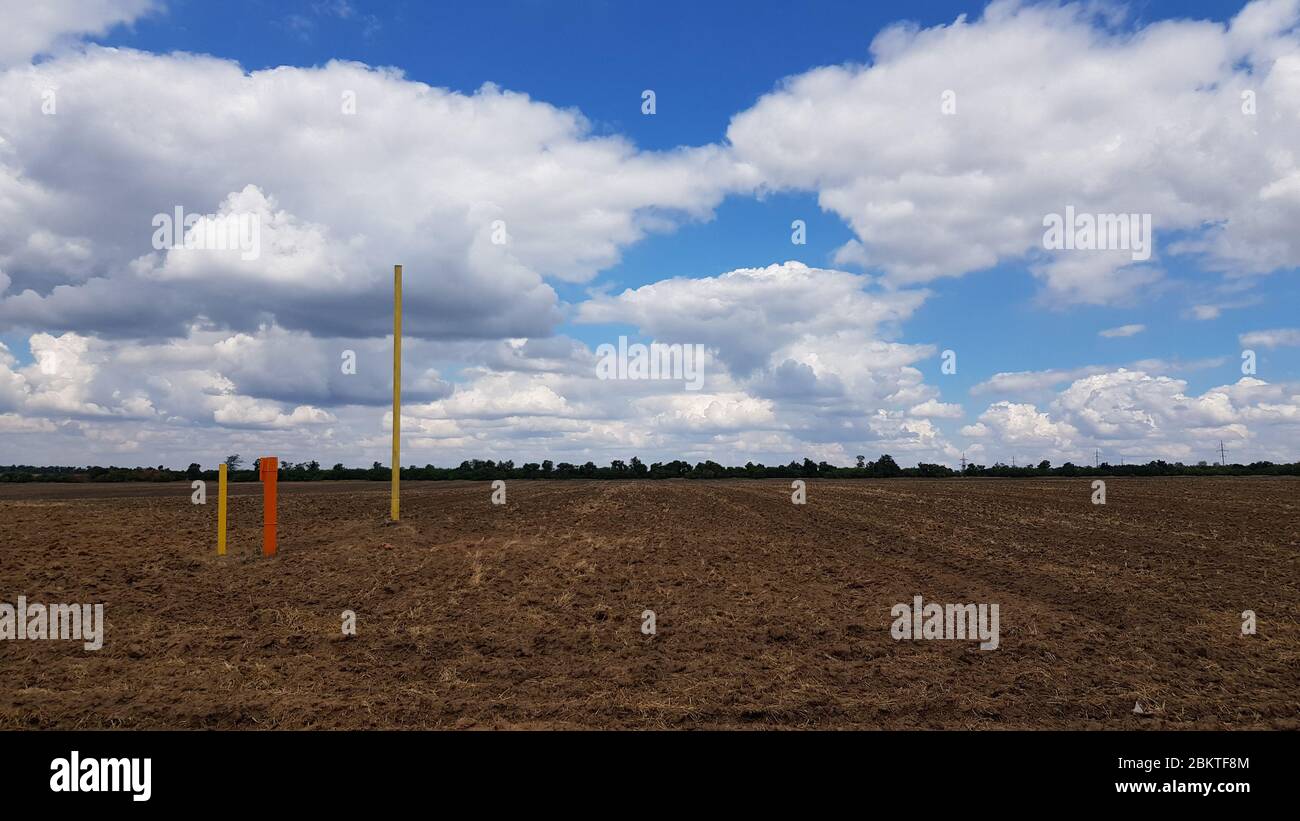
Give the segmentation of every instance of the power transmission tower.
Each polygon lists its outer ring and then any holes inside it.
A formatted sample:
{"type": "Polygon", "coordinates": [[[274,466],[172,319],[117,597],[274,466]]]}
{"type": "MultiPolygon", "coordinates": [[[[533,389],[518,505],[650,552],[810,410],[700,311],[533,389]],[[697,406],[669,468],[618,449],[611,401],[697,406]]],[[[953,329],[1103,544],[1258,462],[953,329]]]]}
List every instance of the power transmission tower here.
{"type": "Polygon", "coordinates": [[[1099,467],[1099,449],[1095,449],[1094,467],[1099,467]]]}
{"type": "Polygon", "coordinates": [[[1221,457],[1221,466],[1226,465],[1226,452],[1223,441],[1221,439],[1219,446],[1221,457]]]}
{"type": "Polygon", "coordinates": [[[964,476],[966,467],[966,459],[963,451],[961,459],[961,475],[964,476]]]}

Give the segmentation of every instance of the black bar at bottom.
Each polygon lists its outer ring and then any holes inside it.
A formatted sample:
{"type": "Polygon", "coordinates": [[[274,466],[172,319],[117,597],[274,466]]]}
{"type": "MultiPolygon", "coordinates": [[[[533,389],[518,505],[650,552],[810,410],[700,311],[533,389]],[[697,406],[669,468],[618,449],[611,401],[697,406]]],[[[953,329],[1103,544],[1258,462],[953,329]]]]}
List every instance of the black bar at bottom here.
{"type": "Polygon", "coordinates": [[[23,731],[0,733],[0,771],[7,807],[18,796],[38,807],[117,808],[124,811],[189,807],[250,809],[284,799],[299,809],[396,800],[427,801],[431,798],[494,802],[508,795],[555,798],[557,791],[635,791],[626,809],[645,810],[644,803],[683,799],[682,790],[726,791],[730,801],[763,803],[770,796],[802,793],[811,798],[851,790],[859,801],[895,797],[912,802],[995,800],[999,806],[1038,806],[1043,798],[1057,801],[1053,806],[1151,804],[1193,798],[1207,807],[1230,808],[1260,796],[1278,801],[1294,791],[1297,734],[1284,732],[734,732],[572,732],[568,733],[23,731]],[[117,792],[85,792],[80,785],[111,787],[114,773],[127,773],[119,759],[137,759],[136,779],[117,792]],[[149,759],[147,801],[134,786],[144,780],[144,759],[149,759]],[[79,778],[91,778],[70,790],[74,751],[79,778]]]}

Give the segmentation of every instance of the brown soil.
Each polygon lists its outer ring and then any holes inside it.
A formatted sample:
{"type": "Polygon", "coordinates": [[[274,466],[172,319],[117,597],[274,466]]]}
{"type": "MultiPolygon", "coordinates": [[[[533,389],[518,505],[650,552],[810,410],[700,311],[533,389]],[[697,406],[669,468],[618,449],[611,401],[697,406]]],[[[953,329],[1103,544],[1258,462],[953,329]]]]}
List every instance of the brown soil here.
{"type": "Polygon", "coordinates": [[[1289,479],[1108,479],[1106,506],[1092,506],[1090,480],[1049,480],[809,481],[807,506],[791,505],[789,481],[508,482],[508,505],[492,506],[488,482],[403,483],[403,521],[387,524],[387,486],[373,482],[281,485],[279,556],[261,559],[258,485],[236,485],[231,505],[231,553],[215,556],[215,482],[206,506],[191,505],[189,485],[23,486],[0,490],[0,601],[105,603],[105,647],[89,653],[76,641],[0,641],[0,727],[131,728],[753,728],[1300,728],[1300,481],[1289,479]],[[999,603],[1002,646],[982,652],[973,641],[894,641],[889,609],[917,594],[937,603],[999,603]],[[358,635],[341,637],[343,610],[357,613],[358,635]],[[1241,611],[1257,613],[1258,634],[1242,636],[1241,611]],[[657,612],[657,636],[641,634],[645,609],[657,612]]]}

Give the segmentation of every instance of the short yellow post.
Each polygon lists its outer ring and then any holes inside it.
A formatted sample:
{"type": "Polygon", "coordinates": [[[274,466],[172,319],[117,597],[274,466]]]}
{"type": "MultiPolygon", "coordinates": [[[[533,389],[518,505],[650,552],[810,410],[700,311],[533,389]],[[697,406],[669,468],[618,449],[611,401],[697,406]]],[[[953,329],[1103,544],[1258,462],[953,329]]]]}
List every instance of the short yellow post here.
{"type": "Polygon", "coordinates": [[[394,327],[392,437],[391,488],[391,497],[390,516],[392,521],[398,521],[400,516],[400,498],[399,494],[400,476],[400,406],[401,384],[401,343],[402,265],[394,265],[394,327]]]}
{"type": "Polygon", "coordinates": [[[217,555],[222,556],[226,555],[227,535],[227,464],[223,463],[219,465],[219,488],[217,534],[217,555]]]}

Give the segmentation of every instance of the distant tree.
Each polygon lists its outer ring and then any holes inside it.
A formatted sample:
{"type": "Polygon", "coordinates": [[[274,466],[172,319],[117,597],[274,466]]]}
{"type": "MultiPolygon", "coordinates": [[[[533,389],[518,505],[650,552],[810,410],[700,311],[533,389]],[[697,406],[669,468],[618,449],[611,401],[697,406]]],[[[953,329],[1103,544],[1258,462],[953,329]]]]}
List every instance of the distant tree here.
{"type": "Polygon", "coordinates": [[[239,469],[243,463],[243,462],[239,454],[229,455],[225,460],[225,463],[230,471],[235,471],[239,469]]]}
{"type": "Polygon", "coordinates": [[[895,477],[901,474],[901,468],[890,455],[884,453],[874,464],[873,475],[880,477],[895,477]]]}
{"type": "Polygon", "coordinates": [[[856,455],[856,468],[860,469],[864,468],[865,464],[865,456],[861,455],[856,455]]]}
{"type": "Polygon", "coordinates": [[[946,466],[937,464],[920,462],[915,470],[915,475],[932,478],[951,476],[956,472],[946,466]]]}
{"type": "Polygon", "coordinates": [[[708,479],[722,478],[724,474],[724,469],[722,465],[711,460],[707,460],[697,464],[692,470],[692,474],[695,478],[708,479]]]}
{"type": "Polygon", "coordinates": [[[549,476],[553,471],[554,467],[554,463],[550,460],[544,460],[542,463],[542,474],[549,476]]]}
{"type": "MultiPolygon", "coordinates": [[[[749,461],[742,466],[725,466],[711,460],[692,465],[684,461],[656,462],[648,467],[634,456],[628,464],[615,460],[613,467],[600,468],[590,461],[579,467],[566,462],[551,465],[551,478],[613,479],[646,476],[653,479],[798,478],[805,476],[832,477],[836,475],[938,478],[952,476],[955,471],[944,465],[921,462],[914,467],[901,468],[890,455],[882,455],[877,463],[868,461],[858,470],[839,468],[825,461],[815,465],[810,459],[769,467],[749,461]]],[[[1053,468],[1047,459],[1035,465],[1011,466],[997,461],[991,468],[971,461],[964,466],[964,475],[973,477],[1094,476],[1115,473],[1128,476],[1220,476],[1257,475],[1300,476],[1300,462],[1275,464],[1269,461],[1226,465],[1209,462],[1187,464],[1157,460],[1144,464],[1102,465],[1098,467],[1069,463],[1053,468]]],[[[118,482],[138,481],[157,482],[185,476],[203,478],[204,472],[198,463],[191,463],[184,471],[150,467],[89,466],[85,468],[61,466],[0,465],[0,482],[69,481],[118,482]]],[[[421,468],[412,465],[401,470],[406,478],[480,480],[536,477],[544,466],[531,462],[516,468],[512,461],[474,460],[463,461],[460,467],[436,469],[431,463],[421,468]]],[[[282,479],[298,481],[311,478],[390,480],[391,469],[375,461],[370,469],[349,469],[339,462],[328,472],[320,471],[319,462],[284,462],[279,466],[282,479]]],[[[224,463],[240,465],[239,455],[232,455],[224,463]]],[[[262,459],[254,461],[254,468],[260,468],[262,459]]]]}

